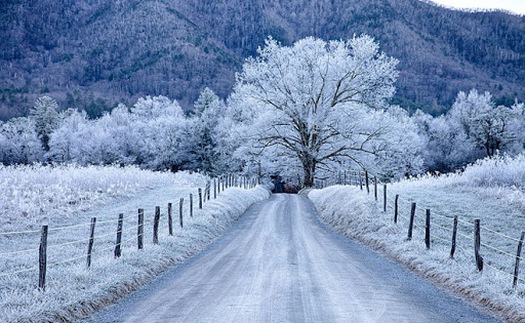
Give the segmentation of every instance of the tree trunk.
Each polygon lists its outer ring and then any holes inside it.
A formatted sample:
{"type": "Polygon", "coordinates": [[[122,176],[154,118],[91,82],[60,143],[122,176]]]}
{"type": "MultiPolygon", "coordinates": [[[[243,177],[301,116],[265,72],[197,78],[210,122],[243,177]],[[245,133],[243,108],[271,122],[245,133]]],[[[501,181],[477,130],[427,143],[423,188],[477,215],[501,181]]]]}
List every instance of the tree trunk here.
{"type": "Polygon", "coordinates": [[[314,187],[315,172],[316,164],[315,159],[309,156],[303,160],[304,179],[303,184],[304,187],[314,187]]]}

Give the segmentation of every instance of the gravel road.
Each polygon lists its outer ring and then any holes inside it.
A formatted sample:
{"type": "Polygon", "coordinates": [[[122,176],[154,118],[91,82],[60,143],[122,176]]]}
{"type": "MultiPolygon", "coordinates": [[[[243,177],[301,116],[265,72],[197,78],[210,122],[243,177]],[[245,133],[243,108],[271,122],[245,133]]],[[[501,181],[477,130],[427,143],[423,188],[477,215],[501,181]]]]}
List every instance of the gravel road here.
{"type": "Polygon", "coordinates": [[[164,275],[148,286],[92,318],[89,322],[338,322],[498,322],[498,320],[466,303],[457,297],[434,286],[430,283],[357,242],[336,234],[318,221],[312,204],[305,196],[279,194],[252,206],[225,236],[220,238],[205,251],[164,275]]]}

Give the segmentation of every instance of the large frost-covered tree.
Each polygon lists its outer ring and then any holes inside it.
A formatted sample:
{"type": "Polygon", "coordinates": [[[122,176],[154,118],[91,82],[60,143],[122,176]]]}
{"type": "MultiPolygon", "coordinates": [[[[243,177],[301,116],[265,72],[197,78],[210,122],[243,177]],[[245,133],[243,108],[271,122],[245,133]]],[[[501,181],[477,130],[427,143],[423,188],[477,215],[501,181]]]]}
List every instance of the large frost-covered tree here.
{"type": "Polygon", "coordinates": [[[245,134],[256,148],[265,149],[274,147],[288,158],[294,158],[301,165],[303,173],[303,186],[313,187],[316,170],[333,162],[352,161],[362,165],[363,155],[378,155],[387,148],[384,141],[388,127],[374,114],[376,110],[384,106],[384,101],[394,94],[394,83],[398,74],[396,70],[397,60],[379,52],[379,45],[370,37],[365,35],[345,41],[325,41],[309,37],[296,42],[293,46],[287,47],[270,38],[266,42],[265,47],[258,50],[258,57],[249,59],[244,63],[242,72],[238,75],[233,97],[251,107],[255,107],[254,115],[255,119],[245,134]]]}

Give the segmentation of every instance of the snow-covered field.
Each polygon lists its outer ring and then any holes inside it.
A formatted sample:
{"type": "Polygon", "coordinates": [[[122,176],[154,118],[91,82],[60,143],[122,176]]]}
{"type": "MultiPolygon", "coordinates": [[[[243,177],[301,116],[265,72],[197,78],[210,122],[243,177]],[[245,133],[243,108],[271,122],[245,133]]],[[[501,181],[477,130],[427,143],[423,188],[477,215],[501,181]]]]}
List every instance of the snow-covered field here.
{"type": "Polygon", "coordinates": [[[374,198],[373,192],[369,195],[358,187],[334,186],[310,192],[309,196],[316,206],[320,216],[324,221],[346,235],[357,238],[435,281],[499,312],[512,321],[525,320],[525,277],[523,260],[521,266],[521,273],[517,288],[512,287],[516,253],[521,232],[525,229],[525,195],[523,186],[525,182],[525,157],[519,156],[515,159],[505,157],[482,161],[467,168],[464,173],[438,177],[428,176],[423,178],[403,181],[388,186],[388,212],[383,212],[383,194],[381,186],[378,203],[374,198]],[[474,219],[481,219],[481,254],[485,260],[483,273],[478,272],[474,258],[474,219]],[[427,250],[424,242],[425,216],[426,209],[431,209],[431,249],[427,250]],[[453,216],[458,216],[459,220],[456,252],[453,260],[450,256],[453,216]],[[417,202],[414,233],[412,241],[407,240],[411,202],[417,202]],[[393,222],[395,194],[399,194],[399,217],[397,225],[393,222]]]}
{"type": "Polygon", "coordinates": [[[198,210],[198,188],[204,188],[208,179],[200,174],[176,173],[155,173],[131,167],[95,167],[81,168],[70,166],[51,167],[37,166],[0,168],[1,209],[0,228],[0,322],[42,322],[67,321],[83,317],[103,305],[149,281],[166,268],[180,262],[203,248],[219,235],[253,203],[268,197],[268,191],[260,186],[253,189],[230,188],[220,193],[218,197],[205,202],[202,210],[198,210]],[[38,253],[41,224],[49,224],[46,291],[38,291],[38,253]],[[113,253],[116,235],[118,213],[124,213],[122,257],[114,259],[113,253]],[[144,250],[137,251],[137,208],[145,209],[144,238],[144,250]],[[91,217],[97,218],[91,268],[85,268],[91,217]],[[156,206],[161,206],[161,214],[158,245],[152,244],[154,211],[156,206]],[[167,203],[173,203],[173,236],[168,236],[167,203]],[[184,228],[179,227],[179,201],[184,198],[184,228]],[[189,218],[189,194],[193,194],[194,215],[189,218]]]}

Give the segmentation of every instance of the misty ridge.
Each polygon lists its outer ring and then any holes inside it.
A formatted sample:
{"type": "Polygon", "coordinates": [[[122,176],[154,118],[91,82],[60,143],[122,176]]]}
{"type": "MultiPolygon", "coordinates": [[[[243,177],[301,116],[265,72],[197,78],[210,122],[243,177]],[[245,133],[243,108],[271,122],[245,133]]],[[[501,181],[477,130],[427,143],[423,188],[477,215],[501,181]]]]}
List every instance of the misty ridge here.
{"type": "Polygon", "coordinates": [[[399,60],[396,93],[391,101],[412,112],[418,109],[434,114],[441,114],[451,107],[459,91],[468,91],[474,88],[481,92],[489,91],[498,105],[512,106],[516,99],[523,101],[525,94],[525,17],[501,12],[469,12],[450,10],[419,0],[319,1],[215,1],[191,0],[182,2],[162,1],[48,1],[24,1],[10,0],[0,3],[0,120],[27,115],[38,96],[47,95],[57,100],[59,107],[86,110],[90,117],[98,117],[122,103],[131,105],[140,97],[148,95],[162,95],[178,101],[185,110],[190,110],[202,90],[207,86],[224,99],[230,94],[235,81],[235,73],[240,71],[245,58],[253,56],[269,35],[286,45],[308,36],[330,39],[348,39],[366,33],[378,42],[382,51],[399,60]]]}

